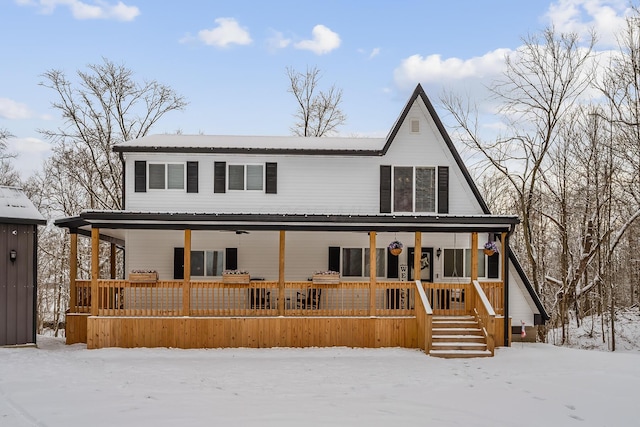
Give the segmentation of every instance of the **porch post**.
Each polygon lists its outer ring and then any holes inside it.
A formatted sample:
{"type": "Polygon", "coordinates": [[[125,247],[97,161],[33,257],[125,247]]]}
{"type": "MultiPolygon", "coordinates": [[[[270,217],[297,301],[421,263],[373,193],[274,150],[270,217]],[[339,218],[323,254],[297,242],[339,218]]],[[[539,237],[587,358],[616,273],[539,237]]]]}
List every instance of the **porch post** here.
{"type": "Polygon", "coordinates": [[[189,316],[190,312],[190,283],[191,261],[191,229],[184,229],[184,263],[183,286],[183,316],[189,316]]]}
{"type": "Polygon", "coordinates": [[[69,308],[71,313],[75,313],[77,306],[77,290],[76,286],[77,274],[77,240],[78,236],[76,230],[70,232],[70,274],[69,278],[70,282],[70,295],[69,308]]]}
{"type": "Polygon", "coordinates": [[[422,245],[421,240],[421,232],[417,231],[415,233],[414,255],[413,266],[414,276],[413,280],[420,280],[421,264],[421,249],[422,245]]]}
{"type": "Polygon", "coordinates": [[[116,279],[116,246],[113,242],[110,245],[110,278],[112,279],[116,279]]]}
{"type": "Polygon", "coordinates": [[[279,297],[278,300],[278,315],[283,317],[285,309],[285,231],[280,229],[279,236],[279,264],[278,293],[279,297]]]}
{"type": "Polygon", "coordinates": [[[471,283],[478,278],[478,261],[479,263],[478,254],[478,232],[472,232],[471,235],[471,283]]]}
{"type": "Polygon", "coordinates": [[[98,316],[99,292],[98,286],[99,272],[99,229],[92,227],[91,232],[92,245],[91,258],[91,316],[98,316]]]}
{"type": "Polygon", "coordinates": [[[369,261],[370,267],[369,275],[370,283],[370,306],[369,308],[370,316],[375,316],[376,314],[376,251],[376,232],[370,230],[369,234],[370,242],[370,257],[369,261]]]}

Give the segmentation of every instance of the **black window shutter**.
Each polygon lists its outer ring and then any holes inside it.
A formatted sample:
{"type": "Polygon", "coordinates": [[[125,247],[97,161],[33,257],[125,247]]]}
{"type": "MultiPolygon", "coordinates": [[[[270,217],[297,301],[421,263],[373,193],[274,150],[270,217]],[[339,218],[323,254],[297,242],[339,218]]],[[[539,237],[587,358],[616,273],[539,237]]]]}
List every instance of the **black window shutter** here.
{"type": "Polygon", "coordinates": [[[499,262],[500,256],[497,252],[492,255],[488,257],[487,273],[487,277],[490,278],[499,278],[499,262]]]}
{"type": "Polygon", "coordinates": [[[174,279],[184,279],[184,247],[175,247],[174,250],[174,279]]]}
{"type": "Polygon", "coordinates": [[[398,256],[392,255],[390,251],[387,250],[387,278],[399,278],[399,261],[398,256]]]}
{"type": "Polygon", "coordinates": [[[187,161],[187,193],[198,193],[198,161],[187,161]]]}
{"type": "Polygon", "coordinates": [[[328,270],[333,271],[339,272],[340,270],[340,247],[329,247],[328,252],[328,270]]]}
{"type": "Polygon", "coordinates": [[[214,162],[214,193],[226,193],[226,162],[214,162]]]}
{"type": "Polygon", "coordinates": [[[135,192],[146,192],[146,161],[135,161],[134,179],[135,187],[135,192]]]}
{"type": "Polygon", "coordinates": [[[237,248],[226,248],[225,251],[225,269],[230,270],[236,270],[238,267],[237,248]]]}
{"type": "Polygon", "coordinates": [[[391,166],[387,165],[380,165],[380,213],[391,213],[391,166]]]}
{"type": "Polygon", "coordinates": [[[266,193],[271,194],[277,194],[277,163],[266,163],[266,193]]]}
{"type": "Polygon", "coordinates": [[[438,166],[438,213],[449,213],[449,167],[445,166],[438,166]]]}

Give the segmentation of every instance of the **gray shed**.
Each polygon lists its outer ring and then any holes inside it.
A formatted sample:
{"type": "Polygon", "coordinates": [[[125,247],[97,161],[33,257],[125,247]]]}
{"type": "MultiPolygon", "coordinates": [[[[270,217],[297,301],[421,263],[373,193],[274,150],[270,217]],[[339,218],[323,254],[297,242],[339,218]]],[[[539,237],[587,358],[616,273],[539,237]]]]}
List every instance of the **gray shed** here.
{"type": "Polygon", "coordinates": [[[37,225],[43,225],[47,222],[20,188],[0,186],[0,346],[30,344],[36,344],[36,331],[37,253],[37,225]]]}

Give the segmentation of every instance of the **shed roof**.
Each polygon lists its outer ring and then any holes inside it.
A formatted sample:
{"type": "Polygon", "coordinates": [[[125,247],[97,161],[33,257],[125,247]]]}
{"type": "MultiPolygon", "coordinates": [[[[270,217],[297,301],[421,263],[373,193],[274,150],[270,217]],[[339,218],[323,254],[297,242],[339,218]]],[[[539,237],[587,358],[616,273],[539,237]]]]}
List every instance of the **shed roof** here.
{"type": "Polygon", "coordinates": [[[0,186],[0,223],[42,224],[46,224],[46,220],[39,212],[31,201],[20,188],[4,186],[0,186]]]}

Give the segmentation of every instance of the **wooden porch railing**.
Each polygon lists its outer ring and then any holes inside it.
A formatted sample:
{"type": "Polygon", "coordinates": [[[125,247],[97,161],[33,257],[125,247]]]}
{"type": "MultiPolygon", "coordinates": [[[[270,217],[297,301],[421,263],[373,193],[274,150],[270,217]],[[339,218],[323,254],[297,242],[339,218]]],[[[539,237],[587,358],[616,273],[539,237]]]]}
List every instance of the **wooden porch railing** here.
{"type": "Polygon", "coordinates": [[[487,344],[487,350],[489,350],[493,357],[495,344],[495,320],[496,314],[481,286],[477,280],[474,280],[471,289],[472,289],[474,302],[473,305],[474,309],[474,313],[480,325],[483,329],[487,344]]]}
{"type": "MultiPolygon", "coordinates": [[[[343,316],[416,316],[416,306],[429,304],[428,314],[439,315],[456,315],[475,314],[474,309],[484,310],[477,305],[485,301],[494,311],[500,313],[503,308],[501,282],[477,283],[485,299],[478,300],[478,291],[472,283],[439,283],[390,281],[375,283],[375,311],[370,313],[369,283],[362,281],[342,281],[336,284],[315,284],[309,281],[286,282],[284,289],[284,312],[279,314],[278,305],[280,292],[277,281],[252,281],[248,284],[228,284],[221,282],[190,281],[190,316],[343,316]],[[417,294],[416,284],[420,284],[424,297],[417,294]]],[[[183,281],[161,281],[150,283],[137,283],[124,280],[102,280],[98,280],[98,315],[106,316],[183,316],[183,281]]],[[[76,280],[76,307],[71,307],[71,313],[91,313],[91,280],[76,280]]]]}
{"type": "Polygon", "coordinates": [[[416,303],[415,312],[418,328],[418,346],[428,354],[430,352],[432,344],[432,323],[433,311],[423,287],[422,282],[417,279],[415,283],[416,287],[416,303]]]}

